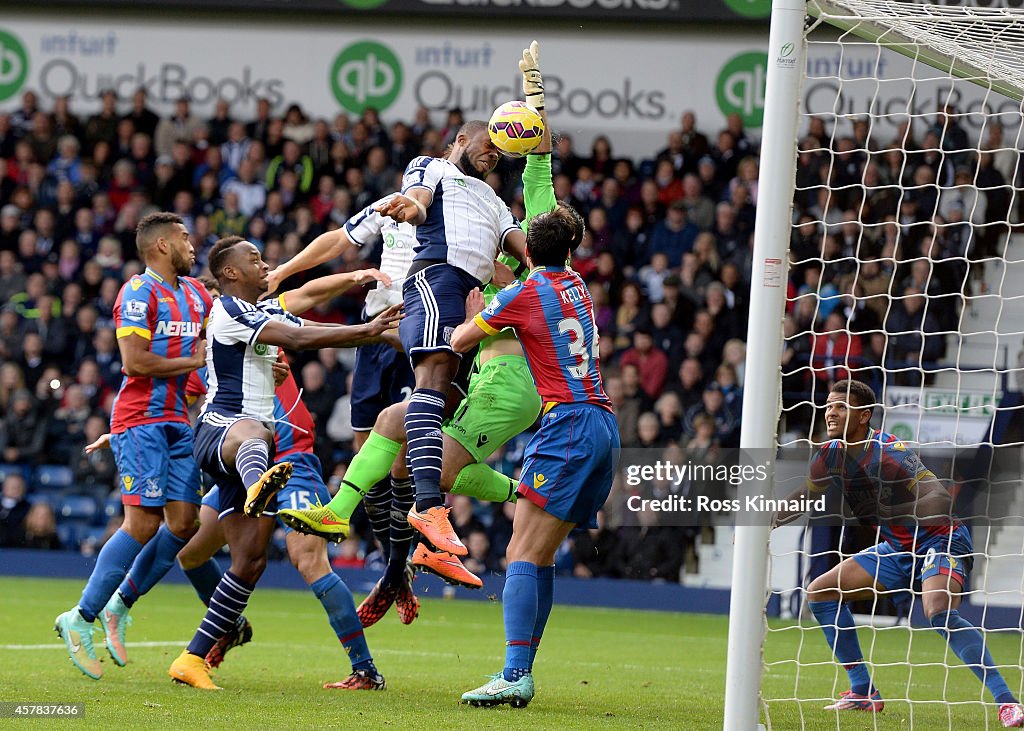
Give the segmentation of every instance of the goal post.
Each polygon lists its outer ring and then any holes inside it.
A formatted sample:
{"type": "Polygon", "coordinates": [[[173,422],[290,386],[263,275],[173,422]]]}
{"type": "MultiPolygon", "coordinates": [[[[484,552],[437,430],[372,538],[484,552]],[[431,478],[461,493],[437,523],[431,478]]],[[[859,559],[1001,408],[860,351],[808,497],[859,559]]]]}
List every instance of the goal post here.
{"type": "MultiPolygon", "coordinates": [[[[802,369],[809,394],[795,400],[785,391],[780,356],[792,336],[783,334],[783,320],[806,298],[814,301],[809,326],[793,335],[815,341],[825,330],[825,304],[884,301],[878,325],[856,332],[848,313],[843,327],[848,339],[864,338],[864,354],[828,352],[829,369],[873,375],[882,417],[871,424],[896,433],[929,464],[930,455],[993,446],[996,417],[1014,413],[997,405],[1024,336],[1024,265],[1024,251],[1009,256],[1010,231],[1020,220],[1020,160],[1024,90],[1024,10],[973,8],[900,0],[773,0],[768,49],[757,212],[754,234],[741,449],[775,451],[784,446],[815,444],[817,416],[793,438],[795,416],[820,407],[829,388],[812,351],[802,369]],[[837,262],[845,267],[848,290],[826,292],[821,280],[793,299],[786,296],[790,246],[802,221],[817,231],[818,252],[795,263],[822,270],[837,262]],[[822,184],[799,183],[798,159],[812,114],[823,114],[832,130],[811,152],[823,158],[822,184]],[[923,268],[924,310],[917,333],[889,325],[896,309],[911,309],[901,276],[923,268]],[[931,121],[939,110],[961,104],[958,114],[972,125],[964,147],[931,121]],[[889,287],[868,295],[857,288],[870,263],[891,263],[889,287]],[[888,186],[895,215],[876,217],[867,210],[886,197],[872,194],[888,186]],[[912,154],[928,160],[935,176],[913,177],[912,154]],[[993,183],[984,166],[1003,165],[1002,183],[993,183]],[[854,177],[842,168],[853,156],[864,159],[854,177]],[[837,242],[846,224],[855,227],[854,243],[837,242]],[[949,404],[928,406],[926,399],[940,392],[949,404]],[[845,211],[831,207],[839,199],[858,201],[845,211]],[[865,62],[858,70],[845,68],[855,54],[865,62]],[[834,50],[835,68],[810,69],[814,63],[830,64],[834,50]],[[917,346],[906,349],[906,336],[918,336],[917,346]],[[879,172],[891,180],[880,184],[870,179],[879,172]],[[875,73],[886,63],[896,76],[875,73]],[[856,125],[866,122],[866,136],[857,136],[856,125]],[[915,128],[920,146],[909,152],[915,128]],[[952,409],[948,427],[937,424],[952,409]],[[820,205],[805,202],[820,192],[820,205]],[[780,423],[791,435],[780,440],[780,423]],[[1005,210],[995,216],[997,198],[1005,210]],[[794,210],[794,195],[805,203],[794,210]]],[[[785,634],[766,620],[774,542],[769,526],[736,525],[723,728],[727,731],[840,725],[828,712],[805,723],[806,701],[820,702],[829,692],[802,695],[808,675],[828,675],[834,697],[845,677],[814,622],[794,625],[796,657],[767,665],[780,673],[795,667],[796,678],[782,699],[763,694],[766,636],[785,634]],[[793,701],[794,715],[773,723],[772,702],[793,701]]],[[[903,688],[894,683],[892,700],[904,703],[911,728],[958,728],[965,718],[955,706],[981,708],[987,728],[996,726],[991,698],[948,647],[939,661],[929,654],[915,676],[917,648],[939,639],[917,640],[916,631],[938,638],[930,627],[906,631],[900,658],[874,651],[898,636],[886,626],[864,637],[864,656],[870,666],[906,669],[903,688]],[[933,698],[914,684],[926,686],[929,667],[943,673],[933,698]],[[941,721],[916,709],[942,703],[941,721]],[[970,685],[973,695],[953,691],[970,685]]],[[[996,621],[992,606],[1024,600],[1024,531],[1004,530],[1001,538],[979,522],[969,599],[979,603],[978,623],[996,621]],[[992,567],[1017,573],[1000,582],[992,567]]],[[[1013,645],[1001,659],[1010,689],[1019,694],[1024,650],[1020,606],[1011,606],[1004,624],[1014,635],[1013,645]]],[[[802,537],[784,550],[800,556],[802,574],[815,555],[802,537]]],[[[1024,524],[1024,504],[1010,500],[1002,525],[1024,524]]],[[[889,596],[871,602],[869,622],[895,623],[879,609],[889,596]]],[[[964,469],[961,456],[949,457],[948,475],[964,469]]],[[[841,545],[828,552],[845,558],[841,545]]],[[[986,644],[994,633],[983,627],[986,644]]]]}
{"type": "MultiPolygon", "coordinates": [[[[740,450],[758,449],[774,454],[781,399],[781,386],[777,364],[782,344],[782,317],[785,307],[788,247],[796,160],[796,128],[798,117],[800,82],[804,55],[803,32],[805,12],[804,0],[774,0],[770,27],[763,130],[763,140],[779,140],[779,144],[762,143],[759,180],[772,183],[759,185],[758,209],[755,226],[746,363],[774,364],[770,367],[747,367],[745,373],[740,450]]],[[[768,569],[766,550],[771,529],[764,524],[736,527],[729,623],[724,729],[734,731],[756,729],[759,708],[766,577],[768,569]]]]}

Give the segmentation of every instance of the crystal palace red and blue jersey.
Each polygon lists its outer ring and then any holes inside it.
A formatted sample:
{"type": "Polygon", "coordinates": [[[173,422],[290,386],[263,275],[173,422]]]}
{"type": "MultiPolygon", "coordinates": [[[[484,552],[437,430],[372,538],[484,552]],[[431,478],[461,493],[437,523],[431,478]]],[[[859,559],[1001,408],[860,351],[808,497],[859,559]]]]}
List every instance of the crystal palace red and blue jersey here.
{"type": "MultiPolygon", "coordinates": [[[[176,289],[150,268],[140,275],[134,276],[120,289],[113,311],[117,338],[139,335],[150,342],[149,351],[166,358],[187,357],[195,354],[212,305],[212,299],[204,286],[192,277],[179,277],[176,289]]],[[[121,433],[130,427],[159,422],[188,422],[185,387],[188,379],[188,373],[172,378],[160,378],[141,376],[125,376],[114,404],[111,422],[111,433],[121,433]]]]}
{"type": "MultiPolygon", "coordinates": [[[[820,448],[812,460],[807,485],[813,492],[822,492],[833,486],[840,488],[854,515],[871,517],[877,522],[878,506],[914,503],[918,494],[917,487],[920,482],[937,479],[915,453],[894,435],[869,428],[865,444],[851,448],[840,440],[831,440],[820,448]]],[[[898,550],[911,550],[933,538],[947,535],[961,525],[957,519],[951,518],[947,523],[926,525],[896,525],[896,520],[887,525],[878,526],[879,532],[888,543],[898,550]]]]}
{"type": "MultiPolygon", "coordinates": [[[[314,450],[315,428],[313,418],[301,399],[299,390],[290,370],[287,377],[275,390],[274,405],[275,437],[275,459],[279,461],[286,456],[297,453],[305,453],[312,454],[314,450]]],[[[191,374],[187,388],[188,396],[194,399],[205,395],[207,391],[207,368],[204,366],[191,374]]]]}
{"type": "Polygon", "coordinates": [[[491,336],[508,327],[513,327],[522,345],[540,395],[545,402],[545,411],[560,403],[590,403],[612,411],[611,402],[604,390],[599,368],[598,335],[593,313],[593,304],[585,283],[575,272],[564,267],[543,267],[533,271],[524,283],[515,282],[498,292],[485,310],[476,316],[474,322],[491,336]]]}

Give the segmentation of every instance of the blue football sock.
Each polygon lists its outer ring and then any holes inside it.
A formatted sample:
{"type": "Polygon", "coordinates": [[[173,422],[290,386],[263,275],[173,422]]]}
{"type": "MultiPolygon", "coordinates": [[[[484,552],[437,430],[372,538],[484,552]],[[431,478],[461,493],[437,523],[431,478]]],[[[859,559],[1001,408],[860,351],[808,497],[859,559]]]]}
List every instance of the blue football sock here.
{"type": "Polygon", "coordinates": [[[82,617],[88,622],[92,622],[104,607],[126,575],[129,568],[144,546],[123,530],[119,529],[104,545],[97,557],[96,564],[84,589],[79,604],[82,617]]]}
{"type": "Polygon", "coordinates": [[[530,668],[532,669],[544,630],[553,605],[553,598],[555,566],[537,567],[538,605],[537,616],[531,639],[530,668]]]}
{"type": "Polygon", "coordinates": [[[207,612],[187,649],[189,653],[205,658],[216,642],[235,627],[237,619],[244,611],[250,596],[255,586],[241,580],[228,570],[223,576],[211,598],[207,612]]]}
{"type": "Polygon", "coordinates": [[[353,670],[366,669],[375,672],[374,664],[363,633],[363,629],[356,612],[356,608],[351,592],[337,574],[329,572],[309,586],[325,609],[331,626],[348,654],[353,670]]]}
{"type": "Polygon", "coordinates": [[[955,610],[937,613],[929,620],[932,627],[947,640],[948,644],[960,660],[969,667],[991,692],[996,702],[1000,704],[1018,702],[995,665],[992,657],[985,645],[983,634],[955,610]]]}
{"type": "Polygon", "coordinates": [[[407,516],[414,503],[412,481],[406,477],[401,479],[391,476],[392,498],[390,512],[390,541],[391,551],[384,579],[386,585],[399,587],[404,580],[409,552],[415,532],[408,522],[407,516]]]}
{"type": "Polygon", "coordinates": [[[837,660],[848,672],[852,692],[859,695],[868,695],[872,689],[870,676],[863,658],[856,631],[856,626],[849,606],[836,601],[812,601],[807,604],[821,626],[827,641],[837,660]]]}
{"type": "Polygon", "coordinates": [[[212,557],[204,563],[194,568],[183,570],[204,605],[209,606],[212,596],[224,573],[222,567],[212,557]]]}
{"type": "Polygon", "coordinates": [[[538,617],[538,567],[534,564],[523,561],[515,561],[508,565],[503,593],[503,612],[506,641],[506,658],[503,674],[506,681],[514,682],[523,676],[530,673],[531,642],[538,617]]]}
{"type": "Polygon", "coordinates": [[[247,489],[257,482],[268,468],[269,462],[269,447],[263,439],[257,438],[252,438],[247,440],[240,445],[236,454],[235,467],[244,484],[247,489]]]}
{"type": "Polygon", "coordinates": [[[145,594],[163,578],[174,563],[176,555],[188,542],[174,534],[162,523],[157,533],[142,549],[133,563],[127,576],[118,590],[127,608],[133,606],[137,599],[145,594]]]}
{"type": "Polygon", "coordinates": [[[417,389],[410,399],[404,422],[407,435],[407,461],[415,484],[416,508],[418,512],[445,505],[440,488],[443,442],[441,429],[446,398],[444,393],[428,389],[417,389]]]}

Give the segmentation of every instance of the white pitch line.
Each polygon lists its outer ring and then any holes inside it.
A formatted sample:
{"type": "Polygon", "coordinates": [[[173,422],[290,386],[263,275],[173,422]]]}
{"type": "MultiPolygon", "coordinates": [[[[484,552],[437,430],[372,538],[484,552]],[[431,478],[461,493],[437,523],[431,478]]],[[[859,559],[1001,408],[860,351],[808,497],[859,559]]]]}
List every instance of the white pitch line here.
{"type": "MultiPolygon", "coordinates": [[[[0,650],[42,650],[65,649],[65,645],[61,643],[59,644],[13,645],[0,645],[0,650]]],[[[140,647],[170,647],[187,645],[188,641],[177,641],[179,642],[159,641],[153,641],[131,642],[129,646],[140,647]]]]}

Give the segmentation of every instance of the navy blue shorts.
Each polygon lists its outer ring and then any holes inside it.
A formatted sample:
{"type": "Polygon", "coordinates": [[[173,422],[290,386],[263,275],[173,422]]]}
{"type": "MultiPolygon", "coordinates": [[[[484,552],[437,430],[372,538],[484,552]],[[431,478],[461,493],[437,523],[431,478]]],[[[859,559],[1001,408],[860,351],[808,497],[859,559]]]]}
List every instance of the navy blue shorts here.
{"type": "Polygon", "coordinates": [[[231,427],[240,420],[251,417],[230,417],[214,412],[207,412],[198,419],[194,434],[193,454],[200,468],[212,478],[218,488],[219,512],[221,517],[235,511],[242,512],[247,494],[244,484],[236,471],[226,466],[222,460],[221,449],[224,440],[231,427]]]}
{"type": "Polygon", "coordinates": [[[199,504],[202,489],[198,467],[193,456],[193,437],[191,429],[186,423],[171,422],[140,425],[128,428],[124,432],[111,435],[111,447],[120,476],[120,490],[123,504],[162,508],[170,500],[199,504]]]}
{"type": "Polygon", "coordinates": [[[465,271],[446,263],[439,263],[426,267],[406,279],[403,288],[405,315],[399,326],[399,334],[404,350],[414,365],[418,354],[441,351],[453,352],[450,343],[453,330],[466,319],[465,303],[467,295],[475,288],[481,287],[481,283],[465,271]]]}
{"type": "Polygon", "coordinates": [[[407,400],[415,389],[415,379],[408,357],[386,344],[381,343],[358,347],[351,391],[351,424],[354,431],[368,431],[372,429],[379,414],[390,405],[407,400]]]}
{"type": "Polygon", "coordinates": [[[589,528],[597,528],[597,514],[609,496],[619,456],[620,439],[615,415],[606,409],[590,404],[559,404],[542,416],[540,428],[527,445],[517,494],[559,519],[589,528]]]}

